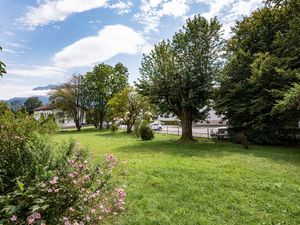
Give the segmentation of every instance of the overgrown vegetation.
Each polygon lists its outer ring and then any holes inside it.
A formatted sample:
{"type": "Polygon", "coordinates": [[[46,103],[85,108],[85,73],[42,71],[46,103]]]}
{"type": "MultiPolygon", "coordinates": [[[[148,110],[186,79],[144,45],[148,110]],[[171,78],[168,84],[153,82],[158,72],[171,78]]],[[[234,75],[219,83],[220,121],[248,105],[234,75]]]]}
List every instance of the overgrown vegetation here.
{"type": "Polygon", "coordinates": [[[114,156],[110,154],[106,156],[105,161],[97,164],[91,162],[90,158],[88,153],[73,142],[59,143],[54,142],[52,134],[57,126],[53,118],[49,117],[37,121],[31,115],[20,113],[14,114],[9,111],[0,115],[0,224],[84,224],[97,224],[102,223],[109,217],[113,217],[124,209],[125,192],[122,188],[118,188],[110,181],[113,174],[114,168],[117,164],[117,160],[114,156]]]}
{"type": "Polygon", "coordinates": [[[300,2],[297,0],[287,0],[273,1],[271,0],[262,8],[254,12],[236,24],[233,30],[233,35],[229,40],[227,46],[227,62],[219,81],[221,86],[217,92],[216,105],[219,111],[224,114],[229,119],[229,123],[235,130],[245,132],[251,141],[258,143],[276,144],[281,143],[288,137],[288,128],[296,128],[300,119],[300,111],[298,105],[300,74],[300,41],[300,32],[299,28],[300,18],[300,2]]]}

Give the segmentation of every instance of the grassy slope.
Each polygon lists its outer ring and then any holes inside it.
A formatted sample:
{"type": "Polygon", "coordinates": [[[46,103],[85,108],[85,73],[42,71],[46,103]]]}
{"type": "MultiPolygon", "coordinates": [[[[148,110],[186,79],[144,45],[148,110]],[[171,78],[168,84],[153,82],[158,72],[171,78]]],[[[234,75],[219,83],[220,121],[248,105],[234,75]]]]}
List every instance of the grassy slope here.
{"type": "Polygon", "coordinates": [[[197,143],[181,144],[175,141],[179,137],[167,135],[157,135],[154,141],[143,142],[124,133],[113,134],[109,131],[97,131],[93,129],[88,129],[79,133],[74,131],[61,133],[58,137],[63,139],[71,137],[78,139],[81,144],[88,147],[95,158],[102,158],[105,153],[112,153],[118,157],[125,172],[121,178],[127,185],[126,190],[128,194],[127,201],[127,212],[114,223],[119,224],[142,225],[149,224],[285,224],[300,224],[300,151],[295,148],[255,146],[249,151],[242,149],[239,145],[201,140],[197,143]]]}

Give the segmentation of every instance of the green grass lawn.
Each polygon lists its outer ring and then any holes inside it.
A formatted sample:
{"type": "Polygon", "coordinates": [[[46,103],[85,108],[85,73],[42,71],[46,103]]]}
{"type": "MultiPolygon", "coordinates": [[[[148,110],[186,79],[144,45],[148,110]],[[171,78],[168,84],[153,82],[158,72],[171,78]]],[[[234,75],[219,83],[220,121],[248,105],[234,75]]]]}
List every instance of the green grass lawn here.
{"type": "Polygon", "coordinates": [[[157,135],[153,141],[141,141],[123,132],[113,133],[109,131],[98,131],[94,129],[86,129],[80,132],[66,131],[59,134],[59,139],[74,138],[89,149],[95,159],[102,159],[104,154],[112,153],[119,158],[121,168],[125,171],[118,178],[120,182],[124,184],[127,192],[127,208],[125,213],[116,220],[114,224],[144,225],[149,224],[177,224],[181,225],[186,224],[300,224],[300,149],[284,147],[258,146],[251,146],[251,150],[244,150],[241,146],[224,142],[216,142],[203,139],[199,139],[197,143],[182,144],[177,141],[178,137],[169,135],[157,135]]]}

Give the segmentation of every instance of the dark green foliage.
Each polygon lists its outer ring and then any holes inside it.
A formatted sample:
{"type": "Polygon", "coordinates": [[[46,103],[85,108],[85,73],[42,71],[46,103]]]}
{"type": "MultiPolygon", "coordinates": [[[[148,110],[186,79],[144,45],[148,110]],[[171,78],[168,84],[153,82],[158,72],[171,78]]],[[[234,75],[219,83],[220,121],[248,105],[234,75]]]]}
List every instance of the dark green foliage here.
{"type": "Polygon", "coordinates": [[[42,103],[39,99],[38,97],[31,97],[29,98],[24,102],[24,106],[28,113],[29,112],[31,115],[36,107],[37,108],[42,105],[42,103]]]}
{"type": "Polygon", "coordinates": [[[239,132],[237,133],[235,138],[238,143],[242,144],[245,149],[248,149],[249,147],[249,143],[246,135],[242,132],[239,132]]]}
{"type": "Polygon", "coordinates": [[[143,124],[140,128],[139,130],[140,136],[142,140],[150,140],[154,138],[154,133],[152,129],[148,126],[143,124]]]}
{"type": "Polygon", "coordinates": [[[221,37],[221,26],[216,18],[207,21],[204,17],[196,16],[192,19],[188,19],[186,25],[174,35],[172,40],[163,41],[156,45],[149,55],[144,55],[140,69],[141,77],[137,85],[141,93],[150,98],[151,102],[158,106],[161,112],[172,112],[181,120],[183,132],[181,138],[183,141],[193,139],[192,132],[192,121],[198,119],[205,119],[210,102],[214,78],[220,69],[220,59],[222,51],[223,41],[221,37]]]}
{"type": "Polygon", "coordinates": [[[254,12],[248,17],[237,23],[233,30],[233,35],[228,42],[227,51],[227,62],[222,73],[219,78],[220,87],[218,89],[216,95],[216,108],[229,119],[229,124],[235,129],[241,129],[246,131],[250,140],[257,143],[264,143],[275,144],[282,143],[286,128],[296,127],[300,117],[299,110],[279,110],[279,105],[275,111],[275,104],[282,104],[286,92],[290,89],[294,94],[289,94],[297,97],[293,91],[293,84],[300,82],[300,41],[299,43],[300,33],[299,27],[300,17],[299,12],[300,6],[300,2],[295,0],[288,1],[280,1],[280,4],[269,4],[261,9],[254,12]]]}

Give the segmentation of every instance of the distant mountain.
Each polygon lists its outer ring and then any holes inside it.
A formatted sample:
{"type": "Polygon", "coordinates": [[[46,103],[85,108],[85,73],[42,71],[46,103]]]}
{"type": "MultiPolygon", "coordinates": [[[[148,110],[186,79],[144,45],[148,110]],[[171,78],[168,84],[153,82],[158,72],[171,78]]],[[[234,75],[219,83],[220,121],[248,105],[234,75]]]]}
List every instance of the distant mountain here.
{"type": "MultiPolygon", "coordinates": [[[[6,101],[7,102],[11,105],[11,104],[16,105],[23,105],[24,103],[28,98],[26,97],[14,97],[16,98],[12,98],[6,101]]],[[[49,103],[49,98],[50,97],[41,95],[39,96],[34,96],[36,97],[40,98],[39,99],[43,104],[44,105],[49,103]]]]}
{"type": "Polygon", "coordinates": [[[37,91],[35,90],[49,90],[54,89],[58,87],[58,85],[50,84],[49,85],[41,87],[37,87],[31,90],[37,91]]]}

